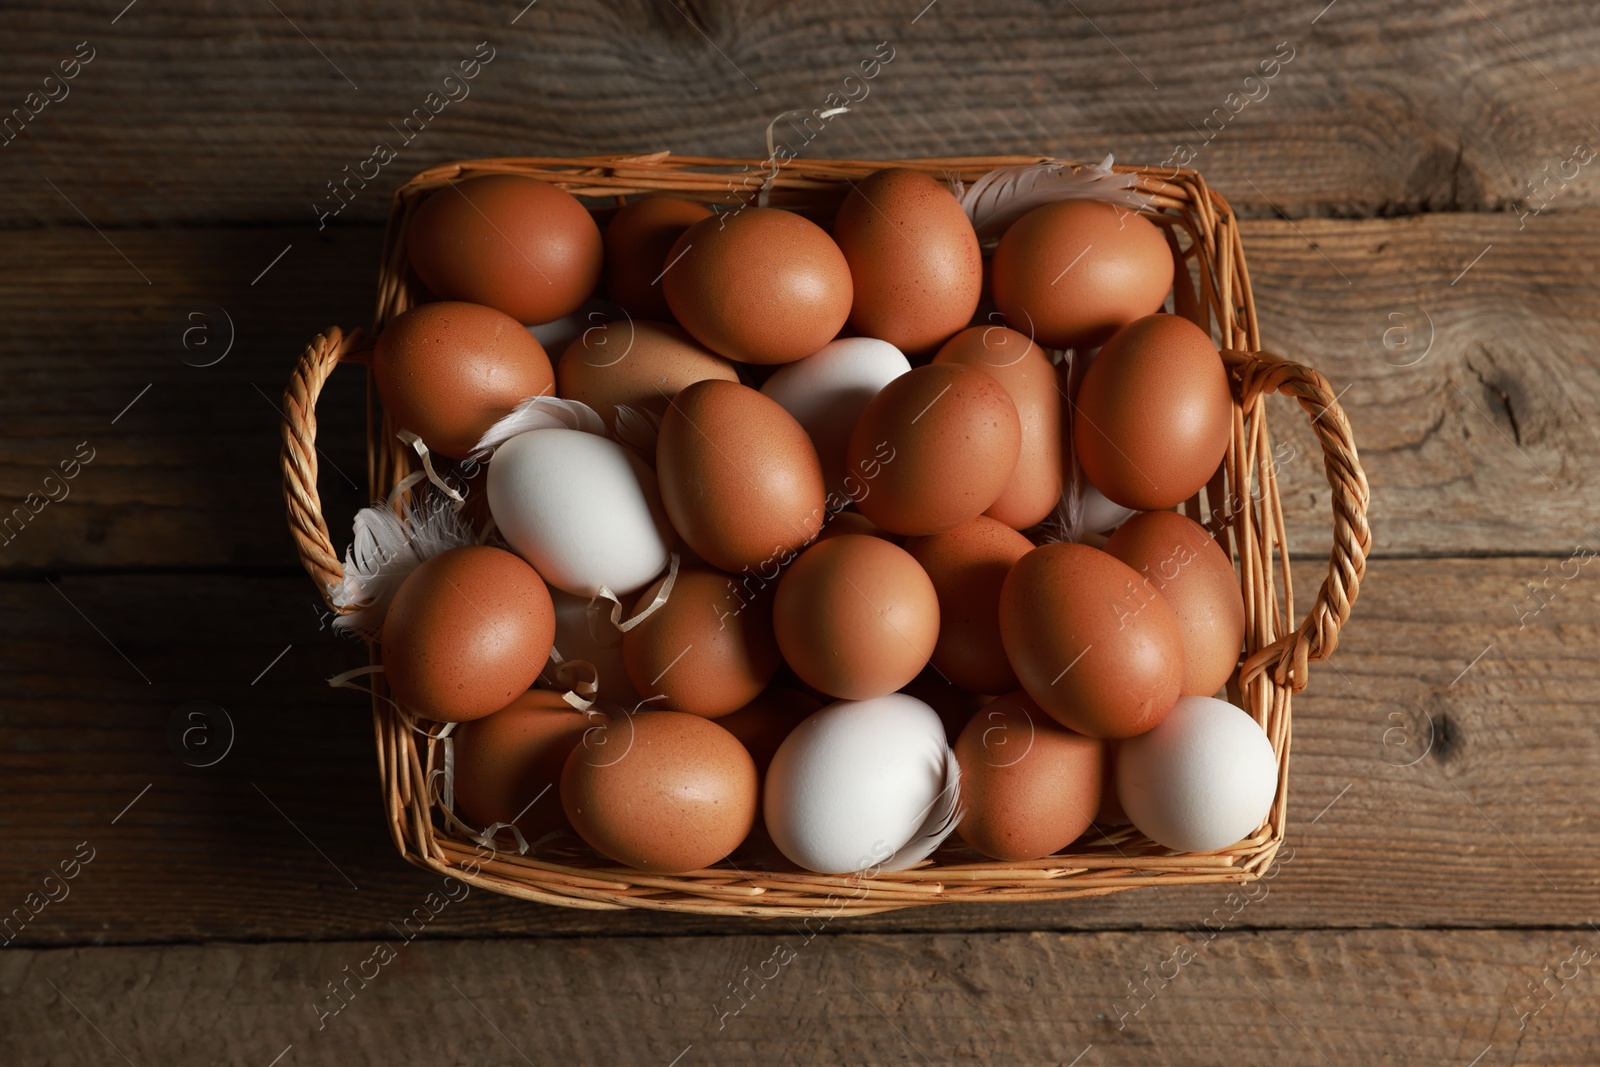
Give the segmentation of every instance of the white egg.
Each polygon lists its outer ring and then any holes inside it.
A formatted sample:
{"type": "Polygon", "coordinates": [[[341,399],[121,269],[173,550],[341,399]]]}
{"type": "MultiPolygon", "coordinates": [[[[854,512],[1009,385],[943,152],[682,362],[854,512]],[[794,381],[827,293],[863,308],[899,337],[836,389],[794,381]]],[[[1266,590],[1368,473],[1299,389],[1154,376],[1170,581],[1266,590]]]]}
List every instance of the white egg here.
{"type": "Polygon", "coordinates": [[[563,428],[544,428],[521,433],[500,445],[489,463],[487,499],[497,527],[506,540],[550,585],[580,596],[593,597],[603,585],[620,596],[638,590],[659,575],[670,561],[667,528],[653,471],[626,448],[597,434],[563,428]]]}
{"type": "MultiPolygon", "coordinates": [[[[580,660],[593,665],[597,678],[599,700],[631,708],[641,699],[626,675],[621,652],[621,635],[609,620],[609,603],[602,601],[596,609],[601,615],[591,627],[589,600],[557,589],[550,589],[555,613],[555,649],[565,661],[580,660]]],[[[541,687],[564,690],[568,687],[558,684],[554,659],[541,676],[541,687]]]]}
{"type": "Polygon", "coordinates": [[[906,357],[893,344],[872,338],[856,337],[835,340],[804,359],[782,366],[768,378],[760,390],[794,416],[810,436],[821,460],[827,493],[841,497],[847,494],[845,463],[847,441],[866,406],[887,383],[912,369],[906,357]]]}
{"type": "Polygon", "coordinates": [[[896,693],[861,701],[842,701],[829,705],[806,719],[785,739],[773,758],[764,784],[763,805],[767,829],[779,850],[796,865],[821,873],[844,874],[890,865],[887,861],[928,827],[940,824],[941,807],[955,799],[944,789],[954,761],[939,716],[926,703],[904,694],[896,693]]]}
{"type": "Polygon", "coordinates": [[[1279,770],[1270,741],[1254,719],[1238,707],[1213,697],[1187,696],[1179,699],[1167,717],[1152,730],[1119,743],[1116,770],[1118,799],[1135,827],[1160,845],[1181,851],[1210,852],[1235,843],[1254,831],[1268,814],[1276,794],[1279,770]]]}

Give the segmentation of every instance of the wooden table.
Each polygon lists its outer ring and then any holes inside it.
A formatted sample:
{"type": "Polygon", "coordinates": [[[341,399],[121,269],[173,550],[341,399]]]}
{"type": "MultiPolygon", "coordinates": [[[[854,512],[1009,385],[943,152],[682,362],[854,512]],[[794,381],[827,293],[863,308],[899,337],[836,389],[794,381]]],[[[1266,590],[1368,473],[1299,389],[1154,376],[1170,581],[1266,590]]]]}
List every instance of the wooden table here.
{"type": "MultiPolygon", "coordinates": [[[[19,1064],[679,1063],[1590,1064],[1600,1061],[1600,818],[1596,814],[1600,505],[1598,399],[1600,24],[1578,5],[1314,0],[1303,5],[832,0],[816,4],[494,2],[401,9],[366,3],[16,3],[3,18],[0,256],[4,531],[0,898],[0,1059],[19,1064]],[[1181,145],[1240,212],[1267,344],[1322,369],[1341,389],[1373,487],[1374,556],[1343,646],[1296,702],[1289,848],[1275,878],[1246,895],[1208,886],[1059,904],[916,909],[833,925],[809,943],[785,923],[554,910],[477,893],[439,909],[412,943],[394,930],[438,885],[397,858],[383,832],[366,702],[323,681],[362,660],[361,647],[334,637],[285,533],[276,464],[279,395],[295,353],[318,328],[368,323],[387,196],[406,175],[448,158],[657,150],[759,156],[765,123],[788,107],[817,108],[884,41],[893,53],[865,97],[812,144],[815,154],[864,158],[1021,152],[1159,162],[1181,145]],[[396,131],[460,60],[493,53],[477,78],[405,143],[396,131]],[[399,158],[338,204],[326,197],[386,139],[399,158]],[[746,1001],[730,989],[783,943],[796,957],[746,1001]],[[396,947],[375,978],[354,981],[382,942],[396,947]]],[[[1297,455],[1280,467],[1300,597],[1308,602],[1328,550],[1328,491],[1304,419],[1284,400],[1276,424],[1297,455]]],[[[323,403],[324,496],[337,531],[364,500],[361,381],[343,372],[323,403]]]]}

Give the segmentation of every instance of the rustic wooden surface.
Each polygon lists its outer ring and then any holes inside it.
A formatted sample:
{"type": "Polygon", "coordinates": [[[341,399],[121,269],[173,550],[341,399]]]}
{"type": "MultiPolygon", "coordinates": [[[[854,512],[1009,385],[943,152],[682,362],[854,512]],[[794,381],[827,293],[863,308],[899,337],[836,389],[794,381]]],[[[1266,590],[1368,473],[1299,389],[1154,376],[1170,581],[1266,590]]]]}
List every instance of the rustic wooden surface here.
{"type": "MultiPolygon", "coordinates": [[[[947,1063],[1595,1063],[1593,953],[1600,953],[1599,733],[1600,570],[1573,560],[1600,547],[1594,410],[1600,395],[1600,188],[1573,149],[1598,142],[1600,21],[1568,5],[1360,3],[1207,7],[1167,3],[773,3],[455,4],[396,12],[369,4],[11,4],[0,44],[0,116],[87,41],[94,57],[1,153],[0,507],[7,514],[76,456],[77,475],[19,531],[0,534],[1,907],[38,910],[0,949],[0,1035],[15,1063],[947,1063]],[[331,635],[282,527],[274,408],[292,356],[317,328],[368,322],[387,194],[411,172],[449,157],[646,150],[759,155],[765,123],[786,107],[815,107],[883,40],[896,50],[864,101],[814,142],[815,154],[863,157],[1021,151],[1160,162],[1182,141],[1200,146],[1194,162],[1239,209],[1267,345],[1319,367],[1343,393],[1373,486],[1374,562],[1340,651],[1297,700],[1288,860],[1258,900],[1200,886],[1049,905],[925,908],[830,924],[814,942],[782,924],[547,909],[476,893],[443,909],[411,946],[392,931],[437,885],[397,859],[382,830],[366,705],[321,680],[359,661],[360,649],[331,635]],[[312,205],[483,40],[496,50],[480,77],[320,232],[312,205]],[[237,737],[214,767],[186,766],[167,733],[195,699],[225,709],[237,737]],[[1285,41],[1294,50],[1269,89],[1206,141],[1205,118],[1285,41]],[[744,1006],[728,991],[787,944],[796,954],[744,1006]],[[365,989],[350,978],[383,942],[397,955],[365,989]],[[350,1003],[317,1028],[329,981],[348,981],[350,1003]],[[44,882],[77,854],[76,878],[44,882]]],[[[1297,451],[1280,469],[1301,600],[1308,603],[1328,541],[1328,494],[1303,414],[1281,403],[1274,427],[1297,451]]],[[[341,372],[323,402],[324,496],[336,531],[363,501],[360,375],[341,372]]]]}

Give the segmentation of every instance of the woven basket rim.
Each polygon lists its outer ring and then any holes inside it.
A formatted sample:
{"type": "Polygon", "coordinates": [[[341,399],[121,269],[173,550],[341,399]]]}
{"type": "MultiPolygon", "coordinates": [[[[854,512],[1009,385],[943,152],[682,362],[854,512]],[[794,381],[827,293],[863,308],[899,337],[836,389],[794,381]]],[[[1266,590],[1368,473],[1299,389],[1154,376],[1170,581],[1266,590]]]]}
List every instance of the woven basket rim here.
{"type": "MultiPolygon", "coordinates": [[[[1147,885],[1248,881],[1268,866],[1285,838],[1292,694],[1305,687],[1309,662],[1331,655],[1359,588],[1369,547],[1368,490],[1348,422],[1327,379],[1309,367],[1260,350],[1258,323],[1236,220],[1226,201],[1194,170],[1117,165],[1114,171],[1135,175],[1184,266],[1175,280],[1174,310],[1205,328],[1222,350],[1234,395],[1234,425],[1227,456],[1212,482],[1184,510],[1209,524],[1239,570],[1248,628],[1243,665],[1229,682],[1228,696],[1264,725],[1278,762],[1278,792],[1268,817],[1251,837],[1218,852],[1196,855],[1162,850],[1130,828],[1094,828],[1069,851],[1037,862],[1007,863],[947,850],[912,871],[831,877],[797,870],[743,870],[729,860],[707,870],[672,876],[647,875],[573,849],[524,855],[496,846],[492,851],[438,824],[428,779],[437,745],[392,708],[379,675],[373,675],[373,721],[391,837],[408,862],[491,891],[549,904],[604,910],[635,908],[726,915],[823,919],[933,903],[1051,900],[1111,893],[1147,885]],[[1283,516],[1263,399],[1273,392],[1293,396],[1312,419],[1332,492],[1334,531],[1328,574],[1304,620],[1296,624],[1283,516]]],[[[429,190],[481,174],[510,173],[538,177],[590,199],[662,192],[730,205],[728,175],[768,166],[769,160],[678,156],[661,153],[581,157],[521,157],[455,161],[421,171],[395,191],[386,235],[373,334],[412,302],[417,284],[406,263],[404,235],[412,211],[429,190]]],[[[316,494],[315,401],[337,365],[370,361],[371,338],[330,328],[306,346],[286,392],[282,463],[290,528],[304,564],[326,600],[343,573],[316,494]]],[[[790,160],[765,182],[774,205],[814,207],[841,193],[845,181],[891,165],[971,180],[1000,166],[1061,161],[1041,156],[966,156],[891,160],[790,160]]],[[[368,375],[368,481],[374,499],[384,499],[416,459],[397,439],[368,375]]]]}

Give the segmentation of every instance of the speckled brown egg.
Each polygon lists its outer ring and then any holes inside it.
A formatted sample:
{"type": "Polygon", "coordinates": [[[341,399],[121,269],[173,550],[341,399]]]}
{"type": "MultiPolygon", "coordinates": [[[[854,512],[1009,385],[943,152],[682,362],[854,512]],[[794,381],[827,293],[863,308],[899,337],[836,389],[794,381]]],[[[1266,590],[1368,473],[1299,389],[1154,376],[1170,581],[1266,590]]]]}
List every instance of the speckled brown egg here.
{"type": "Polygon", "coordinates": [[[933,363],[956,363],[979,368],[996,379],[1008,392],[1017,410],[1021,435],[1019,457],[1010,479],[999,497],[985,513],[1019,531],[1034,526],[1053,513],[1060,501],[1062,489],[1061,412],[1063,401],[1058,389],[1056,372],[1043,350],[1021,334],[1002,326],[973,326],[955,335],[936,353],[933,363]]]}
{"type": "Polygon", "coordinates": [[[1233,407],[1228,377],[1217,348],[1198,326],[1176,315],[1150,315],[1126,326],[1107,342],[1086,371],[1079,389],[1073,434],[1077,457],[1088,480],[1113,502],[1139,511],[1171,508],[1193,495],[1213,476],[1225,456],[1232,430],[1233,407]]]}
{"type": "Polygon", "coordinates": [[[527,397],[554,392],[554,376],[545,351],[520,323],[504,313],[479,304],[449,301],[420,305],[394,318],[377,338],[372,369],[381,400],[399,428],[416,433],[431,450],[456,459],[467,456],[485,431],[527,397]]]}
{"type": "Polygon", "coordinates": [[[684,873],[709,867],[733,851],[749,833],[756,817],[758,785],[755,763],[735,736],[708,719],[675,711],[652,711],[618,717],[589,731],[567,759],[560,786],[563,809],[579,835],[600,854],[627,866],[654,873],[684,873]]]}
{"type": "Polygon", "coordinates": [[[1105,742],[1066,729],[1049,717],[1023,692],[1014,692],[994,700],[972,717],[953,747],[960,765],[963,815],[956,832],[969,845],[990,858],[1009,861],[1037,859],[1060,852],[1087,830],[1096,815],[1101,796],[1105,742]]]}
{"type": "Polygon", "coordinates": [[[1174,279],[1174,261],[1159,226],[1127,208],[1102,201],[1061,200],[1035,208],[1013,223],[1002,237],[991,259],[993,301],[1009,326],[1029,336],[1043,347],[1084,349],[1099,346],[1125,324],[1161,309],[1174,279]]]}
{"type": "Polygon", "coordinates": [[[667,323],[622,320],[592,327],[572,341],[561,356],[555,369],[558,396],[587,404],[599,413],[609,428],[615,425],[615,409],[620,404],[661,416],[672,397],[692,382],[711,379],[738,382],[738,374],[731,363],[707,350],[678,327],[667,323]]]}
{"type": "Polygon", "coordinates": [[[560,803],[559,780],[567,757],[591,722],[556,693],[531,689],[503,708],[486,717],[464,723],[454,731],[454,796],[458,812],[479,830],[495,823],[514,823],[530,843],[553,831],[569,828],[560,803]]]}
{"type": "MultiPolygon", "coordinates": [[[[770,593],[751,594],[727,575],[707,567],[680,568],[666,602],[622,637],[622,654],[627,674],[635,689],[644,697],[664,697],[653,706],[713,718],[736,711],[754,699],[771,680],[781,662],[772,629],[770,593]]],[[[642,592],[633,610],[637,613],[654,600],[665,582],[665,576],[642,592]]]]}
{"type": "Polygon", "coordinates": [[[463,546],[446,551],[423,562],[404,580],[388,608],[382,629],[381,654],[386,680],[395,700],[411,713],[437,721],[464,721],[485,716],[503,708],[533,685],[550,654],[555,632],[554,608],[547,588],[533,568],[512,553],[490,546],[463,546]]]}
{"type": "Polygon", "coordinates": [[[929,575],[938,596],[941,629],[930,661],[954,685],[977,693],[994,694],[1012,691],[1018,684],[1000,638],[998,617],[1001,588],[1012,565],[1035,546],[1023,535],[996,519],[982,516],[937,535],[909,539],[904,546],[929,575]]]}
{"type": "Polygon", "coordinates": [[[1176,613],[1183,642],[1185,671],[1180,695],[1213,696],[1224,686],[1238,663],[1245,632],[1245,612],[1239,580],[1226,553],[1201,524],[1174,512],[1162,511],[1139,514],[1120,526],[1107,543],[1104,550],[1144,575],[1176,613]]]}
{"type": "Polygon", "coordinates": [[[606,228],[603,239],[605,260],[603,274],[607,296],[636,320],[666,320],[671,318],[661,281],[668,253],[681,235],[692,225],[711,216],[712,212],[705,205],[674,197],[652,196],[627,203],[615,214],[606,228]]]}
{"type": "Polygon", "coordinates": [[[1009,484],[1021,447],[1021,430],[1016,408],[1005,388],[985,371],[952,362],[918,367],[888,383],[868,404],[853,432],[846,450],[847,469],[864,487],[855,504],[859,511],[881,528],[906,536],[939,533],[976,517],[993,505],[1009,484]]]}
{"type": "Polygon", "coordinates": [[[852,285],[849,267],[841,251],[826,231],[796,213],[777,209],[751,207],[698,222],[681,236],[668,255],[668,267],[662,281],[669,306],[678,322],[707,347],[734,361],[757,364],[783,364],[808,356],[838,335],[850,312],[852,285]]]}
{"type": "Polygon", "coordinates": [[[564,190],[538,179],[510,174],[477,177],[441,188],[427,197],[413,215],[405,235],[411,265],[428,289],[441,299],[469,301],[494,307],[528,325],[550,322],[575,311],[596,288],[602,261],[602,241],[597,224],[579,201],[564,190]]]}
{"type": "Polygon", "coordinates": [[[891,693],[906,685],[929,661],[939,632],[940,616],[938,597],[929,576],[905,550],[877,537],[852,533],[817,542],[798,557],[779,580],[772,618],[782,657],[804,682],[824,693],[846,700],[862,700],[891,693]]]}
{"type": "Polygon", "coordinates": [[[849,511],[840,511],[829,516],[818,536],[819,540],[846,534],[862,534],[884,538],[892,543],[898,544],[902,541],[900,536],[881,529],[859,512],[849,511]]]}
{"type": "Polygon", "coordinates": [[[824,485],[817,453],[801,425],[773,400],[742,384],[708,379],[687,386],[676,395],[665,411],[657,441],[657,471],[662,501],[673,526],[695,552],[713,566],[735,574],[748,567],[768,578],[818,534],[824,514],[824,485]]]}
{"type": "Polygon", "coordinates": [[[880,170],[855,183],[842,201],[832,230],[849,266],[854,295],[848,322],[860,335],[887,341],[909,356],[928,354],[970,322],[982,291],[982,261],[978,239],[969,218],[947,186],[918,171],[895,168],[880,170]]]}
{"type": "Polygon", "coordinates": [[[1094,738],[1122,738],[1144,733],[1166,717],[1179,695],[1184,669],[1182,637],[1175,612],[1135,570],[1099,549],[1072,543],[1051,543],[1034,549],[1014,564],[1001,590],[1000,631],[1010,661],[1027,695],[1062,725],[1094,738]]]}

